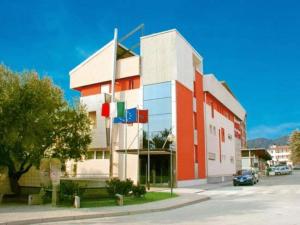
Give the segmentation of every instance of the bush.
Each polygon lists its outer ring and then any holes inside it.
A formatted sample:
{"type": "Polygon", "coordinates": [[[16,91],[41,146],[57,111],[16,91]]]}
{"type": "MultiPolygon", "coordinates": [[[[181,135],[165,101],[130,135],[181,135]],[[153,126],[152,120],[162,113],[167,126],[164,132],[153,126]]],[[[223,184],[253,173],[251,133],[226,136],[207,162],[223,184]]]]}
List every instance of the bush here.
{"type": "Polygon", "coordinates": [[[80,196],[80,198],[83,194],[84,190],[79,187],[78,183],[76,183],[72,181],[62,181],[60,185],[60,199],[64,201],[71,201],[72,204],[75,196],[80,196]]]}
{"type": "Polygon", "coordinates": [[[121,180],[117,178],[114,178],[107,181],[106,182],[107,193],[108,191],[109,195],[114,196],[117,194],[120,194],[124,196],[128,196],[129,194],[132,190],[133,185],[133,181],[129,179],[124,180],[126,181],[121,181],[121,180]]]}
{"type": "Polygon", "coordinates": [[[145,195],[146,194],[146,190],[145,186],[138,185],[134,185],[132,188],[132,194],[136,197],[140,197],[145,195]]]}

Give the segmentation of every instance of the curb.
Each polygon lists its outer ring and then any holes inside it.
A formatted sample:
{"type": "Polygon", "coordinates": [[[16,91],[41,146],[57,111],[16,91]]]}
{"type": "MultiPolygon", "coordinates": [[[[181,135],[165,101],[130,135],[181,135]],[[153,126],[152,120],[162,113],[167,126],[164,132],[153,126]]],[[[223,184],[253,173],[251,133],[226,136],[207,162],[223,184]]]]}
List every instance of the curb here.
{"type": "Polygon", "coordinates": [[[203,197],[203,198],[179,204],[166,207],[157,208],[153,209],[141,210],[125,211],[121,212],[101,213],[85,215],[68,216],[58,217],[41,218],[37,219],[32,219],[13,221],[6,222],[2,223],[0,221],[0,225],[16,225],[33,224],[50,222],[67,221],[75,220],[88,219],[100,218],[111,217],[116,217],[129,215],[133,215],[149,213],[157,212],[166,211],[179,208],[190,205],[202,202],[207,201],[211,198],[209,197],[203,197]]]}

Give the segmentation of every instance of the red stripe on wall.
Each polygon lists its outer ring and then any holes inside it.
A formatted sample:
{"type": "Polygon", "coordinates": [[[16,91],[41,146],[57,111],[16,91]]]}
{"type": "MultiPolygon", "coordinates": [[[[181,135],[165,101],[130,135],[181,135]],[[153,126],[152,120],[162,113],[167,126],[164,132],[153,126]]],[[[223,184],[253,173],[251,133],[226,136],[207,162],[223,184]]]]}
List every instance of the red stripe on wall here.
{"type": "MultiPolygon", "coordinates": [[[[136,89],[140,87],[140,76],[134,76],[125,78],[119,79],[118,78],[115,82],[115,90],[116,92],[129,90],[134,89],[136,89]]],[[[76,88],[74,89],[81,92],[81,96],[86,96],[93,95],[101,93],[101,87],[107,85],[108,83],[110,87],[111,85],[111,81],[107,81],[105,82],[99,83],[85,86],[76,88]]]]}
{"type": "Polygon", "coordinates": [[[203,75],[196,71],[195,74],[195,89],[196,101],[197,107],[196,105],[197,114],[196,112],[197,118],[197,134],[198,138],[197,143],[198,143],[197,147],[198,149],[198,172],[199,178],[203,179],[206,178],[206,160],[205,139],[205,131],[204,110],[204,102],[203,79],[203,75]]]}
{"type": "Polygon", "coordinates": [[[217,111],[231,121],[234,122],[234,114],[224,105],[211,94],[207,92],[206,97],[206,103],[211,106],[213,107],[213,109],[217,111]]]}
{"type": "Polygon", "coordinates": [[[195,178],[194,171],[194,141],[193,110],[193,92],[178,82],[176,82],[176,99],[177,105],[176,103],[177,117],[177,180],[187,180],[195,178]]]}

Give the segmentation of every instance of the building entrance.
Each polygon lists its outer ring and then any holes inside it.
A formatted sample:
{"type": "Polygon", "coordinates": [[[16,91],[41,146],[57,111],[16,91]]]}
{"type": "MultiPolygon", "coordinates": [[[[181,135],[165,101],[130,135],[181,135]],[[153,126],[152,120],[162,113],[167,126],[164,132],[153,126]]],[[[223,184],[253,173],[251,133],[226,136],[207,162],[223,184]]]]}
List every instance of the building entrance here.
{"type": "MultiPolygon", "coordinates": [[[[150,185],[153,186],[169,186],[170,184],[170,155],[150,155],[150,185]]],[[[147,155],[141,155],[140,158],[140,183],[145,185],[147,181],[148,161],[147,155]]]]}

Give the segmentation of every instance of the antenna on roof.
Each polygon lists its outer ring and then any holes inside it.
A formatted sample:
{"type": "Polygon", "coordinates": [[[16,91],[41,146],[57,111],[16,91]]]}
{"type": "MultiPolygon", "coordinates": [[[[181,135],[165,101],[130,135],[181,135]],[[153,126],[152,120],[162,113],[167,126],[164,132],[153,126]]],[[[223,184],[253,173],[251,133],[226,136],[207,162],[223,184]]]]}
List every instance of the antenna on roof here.
{"type": "Polygon", "coordinates": [[[141,30],[141,33],[143,37],[144,25],[143,23],[141,24],[135,28],[127,34],[121,38],[119,39],[119,43],[123,42],[138,31],[141,30]]]}
{"type": "MultiPolygon", "coordinates": [[[[141,32],[141,36],[145,35],[144,34],[144,27],[145,27],[143,23],[142,23],[127,34],[121,38],[119,39],[119,43],[122,44],[122,42],[123,42],[133,35],[137,32],[139,31],[141,32]]],[[[129,52],[131,52],[136,48],[140,46],[140,41],[139,41],[133,45],[121,54],[119,57],[121,57],[125,54],[129,52]]]]}

